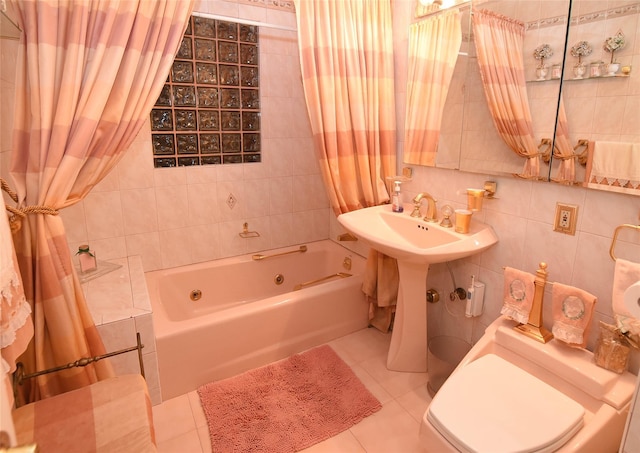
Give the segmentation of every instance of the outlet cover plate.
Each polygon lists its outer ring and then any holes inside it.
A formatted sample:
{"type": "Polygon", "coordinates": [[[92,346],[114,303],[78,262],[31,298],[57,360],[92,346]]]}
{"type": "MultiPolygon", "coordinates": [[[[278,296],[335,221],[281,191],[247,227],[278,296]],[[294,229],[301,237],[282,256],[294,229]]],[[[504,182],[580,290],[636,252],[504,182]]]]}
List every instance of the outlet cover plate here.
{"type": "Polygon", "coordinates": [[[554,230],[566,234],[575,235],[577,220],[577,215],[578,207],[575,205],[571,205],[563,203],[556,203],[556,212],[554,226],[554,230]]]}

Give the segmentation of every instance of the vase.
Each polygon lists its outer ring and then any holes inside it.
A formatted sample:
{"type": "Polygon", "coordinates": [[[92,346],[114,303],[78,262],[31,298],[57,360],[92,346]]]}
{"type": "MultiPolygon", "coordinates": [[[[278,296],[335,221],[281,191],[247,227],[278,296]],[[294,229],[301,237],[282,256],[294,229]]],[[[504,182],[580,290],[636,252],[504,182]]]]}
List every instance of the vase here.
{"type": "Polygon", "coordinates": [[[548,73],[548,69],[546,65],[541,65],[536,68],[536,76],[538,81],[545,80],[548,73]]]}
{"type": "Polygon", "coordinates": [[[582,79],[586,71],[586,67],[584,63],[580,62],[573,67],[574,79],[582,79]]]}
{"type": "Polygon", "coordinates": [[[615,76],[620,67],[620,64],[618,63],[611,63],[607,65],[607,75],[610,76],[615,76]]]}

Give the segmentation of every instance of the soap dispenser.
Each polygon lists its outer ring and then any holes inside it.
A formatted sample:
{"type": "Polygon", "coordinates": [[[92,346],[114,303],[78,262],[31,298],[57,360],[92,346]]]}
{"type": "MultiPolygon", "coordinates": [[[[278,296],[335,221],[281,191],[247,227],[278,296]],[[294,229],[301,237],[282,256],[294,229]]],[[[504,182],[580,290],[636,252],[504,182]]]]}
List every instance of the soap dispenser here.
{"type": "Polygon", "coordinates": [[[400,213],[403,212],[403,207],[400,187],[401,183],[400,181],[394,181],[394,188],[392,198],[392,211],[400,213]]]}

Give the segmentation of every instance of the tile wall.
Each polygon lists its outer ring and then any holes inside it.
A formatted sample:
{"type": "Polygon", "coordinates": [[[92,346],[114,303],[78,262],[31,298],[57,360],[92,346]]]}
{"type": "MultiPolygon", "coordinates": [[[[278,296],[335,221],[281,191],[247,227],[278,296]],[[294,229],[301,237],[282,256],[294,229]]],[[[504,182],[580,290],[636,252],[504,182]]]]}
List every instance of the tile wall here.
{"type": "MultiPolygon", "coordinates": [[[[71,249],[88,240],[100,259],[111,259],[140,254],[146,271],[335,236],[341,231],[330,212],[315,158],[302,92],[295,32],[263,28],[261,34],[263,163],[213,167],[154,169],[151,154],[150,129],[144,130],[115,170],[81,203],[63,211],[71,249]],[[238,235],[245,221],[262,235],[259,239],[240,239],[238,235]],[[232,210],[227,203],[230,193],[238,201],[232,210]]],[[[540,260],[549,263],[549,280],[578,286],[598,296],[597,318],[612,322],[610,298],[614,265],[608,254],[612,233],[620,223],[640,223],[640,197],[512,179],[498,178],[498,198],[487,202],[483,211],[475,216],[493,226],[500,239],[498,244],[481,255],[451,263],[457,285],[467,287],[471,274],[487,284],[485,313],[472,321],[460,316],[461,306],[449,303],[430,306],[431,335],[456,335],[472,341],[480,336],[484,327],[499,315],[502,288],[502,266],[511,266],[534,272],[540,260]],[[557,201],[579,206],[576,236],[552,232],[557,201]]],[[[406,202],[418,191],[430,191],[439,201],[439,205],[464,206],[465,200],[459,192],[468,187],[480,187],[489,176],[442,169],[414,167],[414,180],[403,187],[406,202]]],[[[394,22],[396,60],[396,88],[398,131],[403,129],[405,104],[407,29],[410,0],[396,0],[394,22]]],[[[294,14],[234,2],[212,1],[198,3],[196,10],[296,27],[294,14]]],[[[7,174],[12,109],[2,101],[0,174],[7,174]]],[[[10,99],[13,93],[11,67],[13,43],[2,39],[2,100],[10,99]]],[[[428,285],[439,290],[445,301],[452,288],[446,264],[431,266],[428,285]]],[[[624,234],[618,247],[620,257],[640,262],[640,238],[624,234]]],[[[399,155],[403,147],[402,134],[398,134],[399,155]]]]}
{"type": "MultiPolygon", "coordinates": [[[[232,165],[167,168],[153,168],[151,132],[148,126],[143,129],[120,163],[84,200],[62,212],[71,249],[76,251],[78,244],[88,242],[99,258],[105,260],[140,254],[146,271],[176,266],[327,238],[329,229],[329,208],[316,160],[303,96],[296,36],[295,32],[262,27],[260,33],[262,132],[262,162],[232,165]],[[249,229],[260,232],[260,238],[243,239],[239,237],[244,222],[249,222],[249,229]]],[[[295,29],[295,13],[250,4],[212,0],[198,2],[194,11],[265,22],[295,29]]],[[[2,172],[8,171],[8,141],[10,125],[2,121],[2,172]]],[[[6,103],[2,102],[3,120],[12,116],[6,103]]],[[[5,88],[3,76],[3,97],[11,95],[10,87],[5,88]]],[[[3,49],[3,73],[10,65],[4,64],[5,53],[3,49]]]]}

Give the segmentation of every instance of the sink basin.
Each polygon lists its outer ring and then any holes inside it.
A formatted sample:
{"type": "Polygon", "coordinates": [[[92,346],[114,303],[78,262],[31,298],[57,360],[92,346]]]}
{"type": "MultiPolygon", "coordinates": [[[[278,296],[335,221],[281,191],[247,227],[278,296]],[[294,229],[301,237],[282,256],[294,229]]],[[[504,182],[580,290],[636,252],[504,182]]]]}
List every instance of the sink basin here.
{"type": "Polygon", "coordinates": [[[452,228],[441,227],[438,223],[426,222],[420,218],[409,216],[410,208],[401,213],[392,212],[390,205],[383,205],[350,212],[339,216],[338,220],[341,225],[377,250],[387,255],[403,261],[426,264],[449,261],[465,257],[482,251],[497,242],[497,238],[492,228],[478,221],[472,220],[469,234],[456,233],[452,228]]]}
{"type": "Polygon", "coordinates": [[[383,205],[350,212],[338,216],[339,223],[346,229],[376,250],[397,259],[399,274],[399,285],[395,317],[390,347],[387,359],[387,369],[406,372],[427,372],[427,333],[426,282],[429,264],[444,262],[466,257],[481,252],[496,243],[498,239],[491,226],[472,220],[469,233],[465,234],[457,233],[451,228],[445,228],[434,222],[426,222],[420,218],[409,216],[413,205],[406,205],[403,213],[392,212],[390,205],[383,205]]]}

